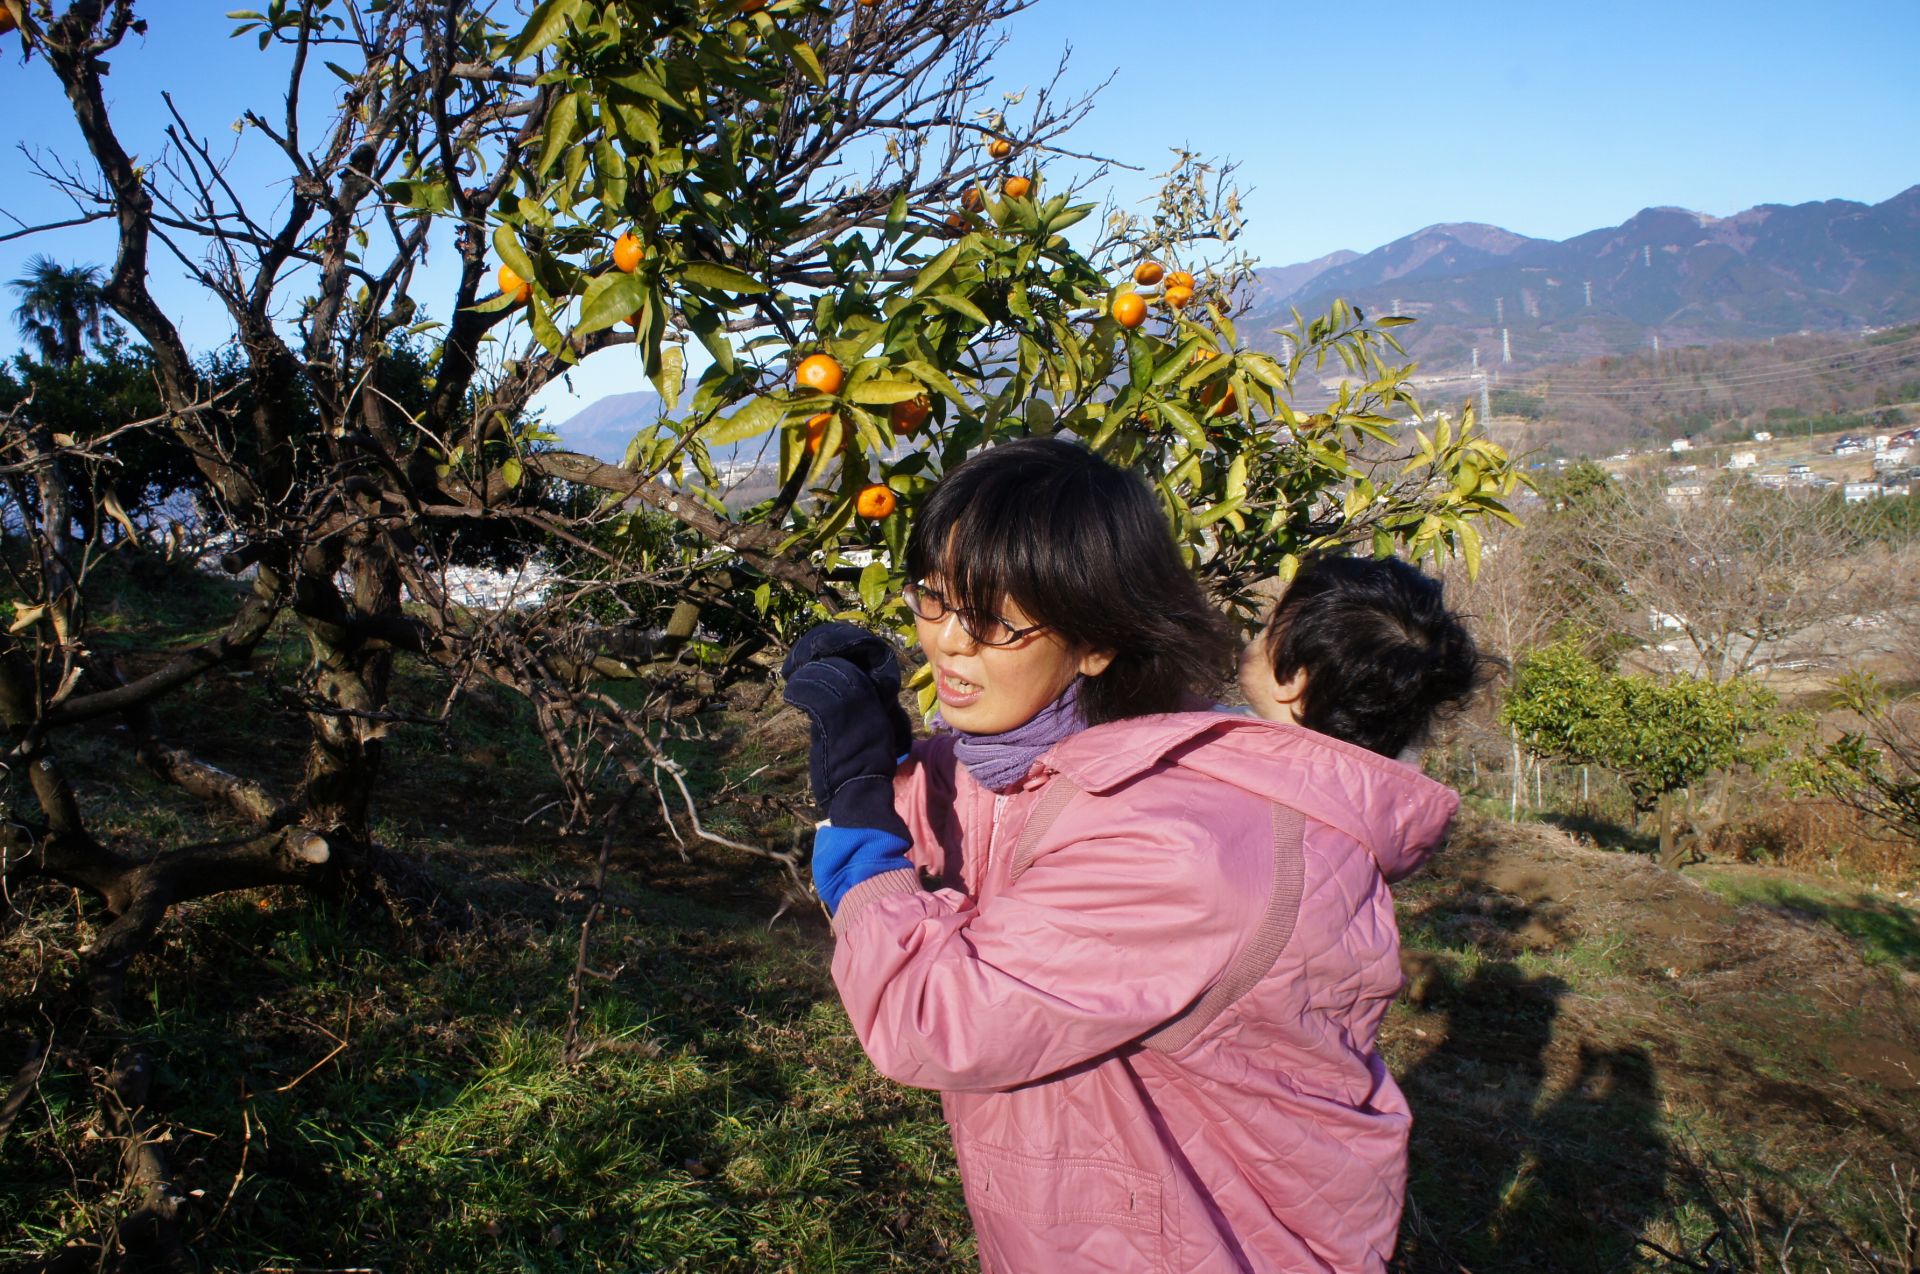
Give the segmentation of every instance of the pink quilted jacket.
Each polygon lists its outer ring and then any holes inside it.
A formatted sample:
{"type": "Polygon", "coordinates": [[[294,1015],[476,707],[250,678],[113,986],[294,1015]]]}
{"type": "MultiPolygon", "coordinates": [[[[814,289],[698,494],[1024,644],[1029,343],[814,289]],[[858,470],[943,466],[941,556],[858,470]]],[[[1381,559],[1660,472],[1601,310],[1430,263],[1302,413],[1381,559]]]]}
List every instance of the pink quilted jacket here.
{"type": "Polygon", "coordinates": [[[1382,1271],[1393,1248],[1404,1195],[1409,1110],[1374,1047],[1379,1023],[1402,982],[1389,882],[1414,870],[1444,837],[1458,797],[1407,766],[1295,726],[1194,711],[1087,728],[1054,748],[1013,792],[996,797],[955,764],[951,735],[920,742],[896,781],[896,802],[914,837],[916,863],[944,887],[928,889],[915,871],[897,870],[861,883],[841,901],[833,972],[858,1036],[877,1067],[896,1081],[941,1091],[986,1272],[1382,1271]]]}

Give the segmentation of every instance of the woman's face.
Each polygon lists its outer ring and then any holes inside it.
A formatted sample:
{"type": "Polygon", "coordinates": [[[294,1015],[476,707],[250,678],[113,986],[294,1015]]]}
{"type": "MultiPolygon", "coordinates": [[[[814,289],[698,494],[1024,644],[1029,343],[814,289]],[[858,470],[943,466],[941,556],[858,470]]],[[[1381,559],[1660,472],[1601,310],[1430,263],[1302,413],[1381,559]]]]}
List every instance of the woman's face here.
{"type": "MultiPolygon", "coordinates": [[[[941,718],[952,728],[970,734],[999,734],[1025,724],[1068,688],[1076,675],[1096,676],[1105,671],[1113,658],[1109,652],[1077,652],[1052,630],[1042,629],[1007,646],[982,646],[961,626],[957,612],[949,610],[936,621],[915,617],[918,640],[933,666],[941,718]]],[[[999,615],[1015,628],[1025,628],[1033,622],[1010,598],[999,608],[999,615]]]]}

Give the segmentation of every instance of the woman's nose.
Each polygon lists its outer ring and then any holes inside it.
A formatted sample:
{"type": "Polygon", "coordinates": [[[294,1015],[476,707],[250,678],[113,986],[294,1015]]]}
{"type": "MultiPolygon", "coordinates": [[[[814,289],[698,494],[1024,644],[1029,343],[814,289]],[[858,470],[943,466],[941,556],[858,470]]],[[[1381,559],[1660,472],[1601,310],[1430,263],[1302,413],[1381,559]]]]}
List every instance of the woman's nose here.
{"type": "Polygon", "coordinates": [[[949,610],[939,622],[935,630],[938,647],[943,653],[972,654],[977,648],[977,640],[960,624],[958,611],[949,610]]]}

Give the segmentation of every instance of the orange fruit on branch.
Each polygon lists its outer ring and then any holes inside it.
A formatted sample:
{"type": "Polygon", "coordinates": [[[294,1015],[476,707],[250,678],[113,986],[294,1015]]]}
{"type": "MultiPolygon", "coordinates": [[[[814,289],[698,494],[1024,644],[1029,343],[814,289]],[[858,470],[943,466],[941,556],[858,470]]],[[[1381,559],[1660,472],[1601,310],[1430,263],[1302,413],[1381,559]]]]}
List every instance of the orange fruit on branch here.
{"type": "Polygon", "coordinates": [[[0,35],[15,30],[16,22],[11,12],[0,4],[0,35]]]}
{"type": "Polygon", "coordinates": [[[1111,306],[1112,317],[1122,328],[1133,329],[1141,325],[1147,315],[1147,306],[1144,298],[1139,293],[1129,292],[1116,297],[1111,306]]]}
{"type": "Polygon", "coordinates": [[[1009,140],[1002,138],[997,138],[988,145],[988,152],[993,159],[1007,159],[1013,152],[1013,144],[1009,140]]]}
{"type": "Polygon", "coordinates": [[[1168,287],[1183,287],[1191,291],[1195,286],[1195,278],[1190,272],[1179,270],[1165,276],[1165,280],[1168,287]]]}
{"type": "Polygon", "coordinates": [[[1133,276],[1136,284],[1140,286],[1153,286],[1161,282],[1165,275],[1165,269],[1160,263],[1150,260],[1141,263],[1136,269],[1133,276]]]}
{"type": "Polygon", "coordinates": [[[1193,288],[1189,286],[1178,285],[1170,283],[1166,288],[1163,295],[1167,305],[1175,309],[1181,309],[1192,301],[1194,294],[1193,288]]]}
{"type": "Polygon", "coordinates": [[[636,270],[645,255],[646,249],[644,242],[631,232],[625,232],[619,236],[613,249],[612,258],[615,267],[624,273],[631,273],[636,270]]]}
{"type": "Polygon", "coordinates": [[[864,519],[876,521],[884,519],[893,513],[897,507],[897,498],[894,492],[883,483],[866,484],[856,496],[855,507],[857,514],[864,519]]]}
{"type": "Polygon", "coordinates": [[[926,424],[932,415],[932,405],[926,394],[893,404],[888,412],[893,433],[903,436],[911,434],[926,424]]]}
{"type": "Polygon", "coordinates": [[[531,284],[522,278],[508,265],[502,264],[497,271],[497,280],[501,293],[513,296],[515,304],[524,304],[530,299],[532,292],[531,284]]]}
{"type": "Polygon", "coordinates": [[[970,213],[977,213],[983,209],[985,202],[985,194],[978,185],[969,188],[962,193],[960,201],[963,209],[970,213]]]}
{"type": "Polygon", "coordinates": [[[829,355],[815,354],[807,357],[797,367],[795,373],[796,383],[802,388],[829,395],[837,393],[844,383],[844,372],[836,360],[829,355]]]}
{"type": "Polygon", "coordinates": [[[834,419],[834,414],[830,412],[822,412],[809,417],[805,423],[804,430],[806,450],[811,454],[818,451],[834,419]]]}
{"type": "Polygon", "coordinates": [[[1006,179],[1002,187],[1003,193],[1010,198],[1023,198],[1029,195],[1033,187],[1033,181],[1026,177],[1014,176],[1006,179]]]}
{"type": "Polygon", "coordinates": [[[1237,404],[1237,396],[1232,387],[1214,383],[1202,391],[1201,400],[1204,405],[1212,405],[1212,409],[1208,414],[1208,418],[1216,418],[1232,412],[1237,404]]]}

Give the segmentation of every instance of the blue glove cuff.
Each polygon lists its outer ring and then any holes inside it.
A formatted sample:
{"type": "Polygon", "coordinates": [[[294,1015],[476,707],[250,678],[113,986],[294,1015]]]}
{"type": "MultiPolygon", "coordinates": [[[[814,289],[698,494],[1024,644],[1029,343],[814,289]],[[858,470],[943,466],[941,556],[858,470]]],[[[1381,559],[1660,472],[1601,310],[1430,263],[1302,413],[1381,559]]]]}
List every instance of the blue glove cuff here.
{"type": "Polygon", "coordinates": [[[863,881],[892,870],[911,867],[906,852],[909,842],[905,835],[884,829],[827,824],[817,829],[813,848],[812,869],[816,890],[831,912],[836,912],[845,895],[863,881]]]}

